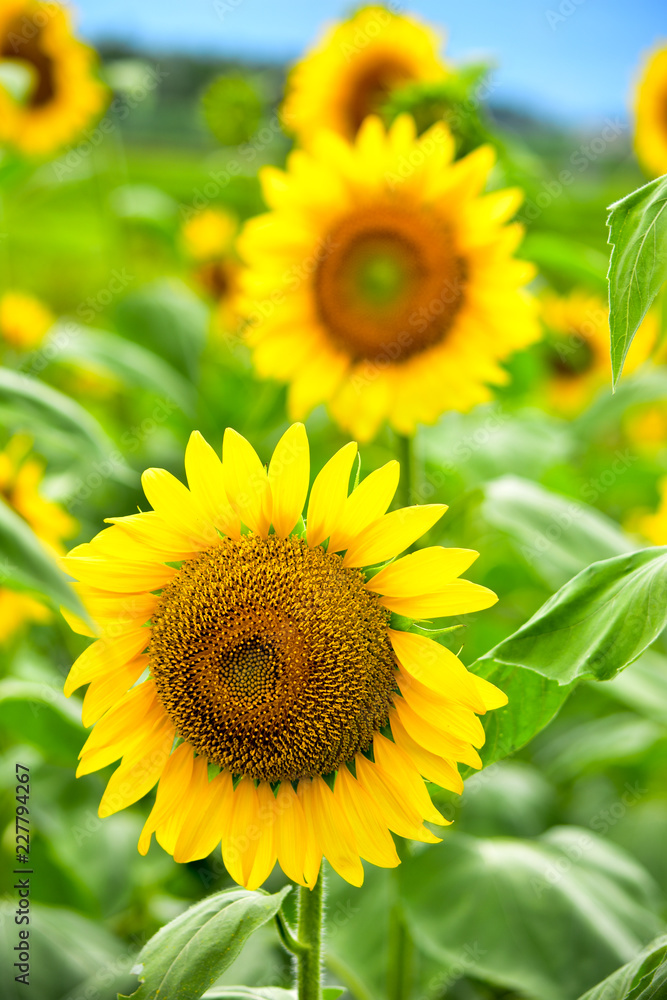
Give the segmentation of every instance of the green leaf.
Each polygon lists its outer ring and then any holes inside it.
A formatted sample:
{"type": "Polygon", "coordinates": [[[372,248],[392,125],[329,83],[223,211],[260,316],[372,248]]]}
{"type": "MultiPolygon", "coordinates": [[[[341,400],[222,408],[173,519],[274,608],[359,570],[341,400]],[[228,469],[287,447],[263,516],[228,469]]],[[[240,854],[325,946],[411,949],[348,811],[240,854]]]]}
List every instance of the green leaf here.
{"type": "Polygon", "coordinates": [[[291,887],[287,887],[273,895],[241,889],[227,890],[213,895],[193,906],[158,932],[141,951],[138,961],[142,964],[139,989],[132,995],[133,1000],[155,1000],[159,997],[176,997],[180,1000],[198,1000],[237,956],[246,941],[256,929],[274,917],[291,887]]]}
{"type": "MultiPolygon", "coordinates": [[[[152,392],[169,397],[170,401],[191,415],[194,409],[195,394],[193,385],[169,364],[155,353],[113,333],[90,329],[68,322],[66,326],[67,338],[63,346],[58,347],[58,360],[78,363],[89,361],[117,376],[125,385],[142,387],[152,392]]],[[[62,338],[61,325],[56,325],[49,338],[57,344],[62,338]]]]}
{"type": "Polygon", "coordinates": [[[580,997],[580,1000],[662,1000],[667,994],[667,936],[662,935],[649,944],[639,955],[580,997]]]}
{"type": "Polygon", "coordinates": [[[120,457],[118,450],[97,420],[73,399],[36,378],[4,368],[0,368],[0,401],[4,399],[19,403],[21,408],[50,428],[57,427],[78,442],[86,453],[104,457],[109,464],[111,478],[129,485],[135,485],[136,476],[115,458],[120,457]]]}
{"type": "Polygon", "coordinates": [[[593,508],[568,497],[555,494],[534,482],[514,476],[504,476],[487,484],[484,489],[485,497],[482,508],[483,517],[490,525],[508,534],[515,544],[518,552],[551,588],[558,588],[591,563],[633,551],[635,546],[613,521],[593,508]]]}
{"type": "Polygon", "coordinates": [[[450,832],[442,844],[427,847],[401,864],[396,873],[407,921],[418,949],[448,967],[503,988],[543,1000],[570,1000],[632,955],[660,930],[657,887],[645,870],[621,850],[584,829],[563,826],[534,840],[505,838],[480,839],[450,832]]]}
{"type": "Polygon", "coordinates": [[[667,735],[665,728],[652,720],[642,718],[632,713],[623,712],[568,725],[567,730],[551,736],[551,732],[544,734],[546,741],[534,755],[535,762],[542,766],[544,773],[559,783],[574,780],[591,770],[599,774],[606,765],[630,762],[644,754],[667,735]]]}
{"type": "Polygon", "coordinates": [[[608,680],[638,658],[659,635],[667,623],[667,549],[657,547],[595,563],[574,577],[549,599],[525,625],[478,660],[470,669],[500,687],[508,695],[508,705],[487,715],[483,721],[487,738],[481,754],[486,765],[512,753],[524,745],[552,719],[564,702],[575,684],[584,679],[608,680]]]}
{"type": "Polygon", "coordinates": [[[667,547],[654,547],[595,563],[577,575],[562,588],[519,630],[484,657],[503,664],[524,666],[563,685],[585,678],[608,680],[640,656],[660,634],[667,623],[667,547]]]}
{"type": "Polygon", "coordinates": [[[68,578],[62,573],[49,553],[25,521],[0,496],[0,544],[3,558],[0,562],[0,587],[33,591],[45,596],[58,608],[62,604],[82,617],[87,615],[75,592],[68,582],[68,578]]]}
{"type": "Polygon", "coordinates": [[[653,650],[647,650],[632,666],[632,670],[624,671],[608,682],[600,689],[602,693],[629,707],[646,718],[667,726],[667,658],[653,650]]]}
{"type": "Polygon", "coordinates": [[[661,177],[640,188],[611,206],[607,222],[610,231],[609,242],[613,246],[608,275],[609,288],[612,374],[614,387],[620,377],[626,356],[637,330],[667,277],[667,177],[661,177]]]}
{"type": "Polygon", "coordinates": [[[570,282],[582,283],[593,287],[603,295],[606,289],[605,272],[607,262],[605,256],[598,251],[558,233],[545,232],[527,233],[522,242],[520,256],[536,263],[542,273],[551,273],[570,282]]]}
{"type": "Polygon", "coordinates": [[[209,313],[202,301],[183,283],[174,279],[160,279],[121,300],[116,310],[116,320],[120,333],[128,339],[142,345],[162,357],[178,371],[182,371],[193,381],[198,375],[199,357],[207,336],[209,313]]]}
{"type": "MultiPolygon", "coordinates": [[[[241,986],[218,987],[206,992],[201,1000],[296,1000],[297,996],[296,991],[277,987],[247,987],[241,986]]],[[[325,998],[328,990],[324,990],[325,998]]],[[[333,996],[328,1000],[336,1000],[333,996]]],[[[338,991],[337,996],[343,991],[338,991]]]]}
{"type": "Polygon", "coordinates": [[[80,719],[79,706],[69,702],[62,692],[42,683],[6,678],[0,682],[0,722],[5,733],[11,734],[16,741],[31,744],[39,749],[47,760],[53,763],[71,767],[78,757],[85,735],[80,719]]]}

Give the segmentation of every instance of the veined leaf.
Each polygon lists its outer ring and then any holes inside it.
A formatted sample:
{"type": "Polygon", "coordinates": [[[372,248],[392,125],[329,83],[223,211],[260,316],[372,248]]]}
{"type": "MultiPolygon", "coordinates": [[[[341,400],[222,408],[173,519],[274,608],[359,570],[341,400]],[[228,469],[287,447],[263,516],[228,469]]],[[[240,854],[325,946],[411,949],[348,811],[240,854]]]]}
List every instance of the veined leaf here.
{"type": "Polygon", "coordinates": [[[579,1000],[658,1000],[667,994],[667,936],[662,935],[649,944],[639,955],[583,995],[579,1000]]]}
{"type": "Polygon", "coordinates": [[[48,425],[60,428],[82,445],[86,452],[105,457],[111,466],[113,478],[126,484],[135,485],[137,476],[120,462],[110,461],[119,452],[99,422],[78,403],[70,397],[34,377],[4,368],[0,368],[0,401],[4,398],[17,403],[23,408],[36,415],[48,425]]]}
{"type": "Polygon", "coordinates": [[[56,324],[48,339],[56,344],[58,360],[74,362],[89,361],[101,366],[118,377],[127,385],[135,385],[168,397],[178,407],[192,415],[194,404],[194,387],[170,364],[153,352],[115,334],[99,330],[93,330],[71,323],[67,323],[67,338],[62,337],[59,344],[60,325],[56,324]]]}
{"type": "Polygon", "coordinates": [[[44,595],[57,607],[64,605],[79,615],[85,617],[86,613],[76,594],[69,584],[66,576],[60,571],[52,557],[25,521],[0,497],[0,543],[2,554],[0,565],[0,587],[32,591],[44,595]]]}
{"type": "Polygon", "coordinates": [[[140,953],[138,960],[142,967],[139,975],[141,984],[132,996],[133,1000],[155,1000],[159,998],[176,997],[180,1000],[198,1000],[238,955],[246,941],[255,930],[275,916],[291,886],[273,895],[241,889],[226,890],[213,895],[193,906],[160,930],[145,946],[140,953]]]}
{"type": "Polygon", "coordinates": [[[667,547],[655,547],[595,563],[572,578],[520,629],[478,660],[470,669],[500,687],[508,695],[508,705],[490,713],[484,719],[486,742],[481,754],[486,765],[508,755],[527,743],[557,713],[575,684],[584,679],[609,680],[634,661],[655,641],[667,624],[667,547]]]}
{"type": "Polygon", "coordinates": [[[667,277],[667,177],[661,177],[647,184],[611,206],[608,219],[609,243],[613,245],[608,275],[609,286],[612,376],[614,387],[620,376],[627,353],[637,330],[667,277]]]}

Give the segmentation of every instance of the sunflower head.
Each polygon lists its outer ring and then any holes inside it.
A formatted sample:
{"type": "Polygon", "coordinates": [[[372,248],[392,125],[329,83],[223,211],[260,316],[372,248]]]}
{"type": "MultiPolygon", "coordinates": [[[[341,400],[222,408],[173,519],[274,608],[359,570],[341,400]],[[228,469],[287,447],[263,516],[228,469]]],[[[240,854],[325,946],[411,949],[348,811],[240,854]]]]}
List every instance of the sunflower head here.
{"type": "Polygon", "coordinates": [[[55,321],[55,317],[47,307],[34,297],[21,292],[9,291],[0,297],[0,341],[20,351],[29,350],[39,345],[55,321]]]}
{"type": "Polygon", "coordinates": [[[35,0],[5,0],[0,9],[0,60],[27,72],[29,81],[26,92],[20,99],[0,82],[0,143],[5,142],[30,155],[49,153],[74,138],[103,107],[107,98],[107,90],[93,77],[94,53],[72,35],[67,13],[58,3],[35,0]]]}
{"type": "MultiPolygon", "coordinates": [[[[580,290],[575,290],[566,296],[544,295],[541,304],[541,316],[546,331],[545,360],[549,376],[549,394],[553,407],[564,414],[576,412],[586,405],[601,386],[611,381],[609,314],[608,304],[599,296],[580,290]]],[[[631,373],[647,360],[657,340],[658,328],[656,315],[648,313],[635,336],[624,365],[624,372],[631,373]]]]}
{"type": "Polygon", "coordinates": [[[635,127],[634,142],[637,156],[648,173],[653,176],[658,176],[667,172],[667,45],[662,45],[649,54],[643,65],[640,79],[635,92],[635,127]]]}
{"type": "Polygon", "coordinates": [[[490,147],[482,147],[454,163],[452,134],[440,123],[417,139],[413,118],[404,114],[387,131],[376,117],[368,117],[353,144],[330,132],[320,132],[311,152],[295,151],[284,172],[266,167],[260,176],[270,212],[245,224],[238,247],[248,267],[243,278],[249,339],[260,374],[289,381],[289,408],[294,419],[304,416],[316,403],[327,402],[336,420],[362,440],[372,437],[386,418],[402,433],[412,433],[417,422],[432,423],[445,409],[465,410],[490,397],[489,383],[504,383],[508,377],[500,363],[513,351],[540,337],[534,306],[521,287],[534,275],[532,266],[511,256],[523,234],[519,224],[505,224],[522,200],[517,189],[481,194],[495,157],[490,147]]]}
{"type": "Polygon", "coordinates": [[[289,878],[313,886],[323,857],[350,883],[362,883],[361,857],[386,868],[400,863],[389,831],[417,840],[438,840],[423,822],[446,823],[431,803],[423,778],[455,791],[463,789],[456,762],[481,766],[477,750],[485,736],[477,715],[506,702],[500,691],[466,670],[458,658],[415,623],[419,619],[461,614],[491,606],[496,595],[459,577],[476,557],[475,551],[429,546],[398,560],[396,556],[434,525],[446,508],[435,505],[387,511],[398,484],[398,463],[390,462],[348,492],[357,446],[350,442],[329,460],[309,488],[309,449],[304,427],[296,423],[281,437],[266,470],[248,441],[229,429],[224,436],[222,462],[198,433],[192,435],[185,454],[188,488],[164,470],[148,470],[142,482],[153,511],[117,518],[89,544],[76,547],[63,562],[96,625],[95,630],[67,614],[74,629],[97,639],[72,666],[65,693],[88,683],[83,709],[85,725],[96,724],[81,754],[80,775],[121,759],[101,802],[100,815],[106,816],[137,801],[158,782],[157,795],[138,844],[144,854],[153,835],[179,862],[205,857],[220,843],[228,871],[239,884],[260,886],[278,861],[289,878]]]}
{"type": "Polygon", "coordinates": [[[359,10],[348,20],[331,26],[317,45],[291,71],[282,117],[287,128],[295,133],[302,145],[310,146],[319,128],[328,128],[349,139],[353,139],[367,115],[377,113],[394,90],[409,83],[441,80],[449,71],[438,55],[441,40],[434,31],[411,17],[394,13],[381,6],[368,6],[359,10]]]}

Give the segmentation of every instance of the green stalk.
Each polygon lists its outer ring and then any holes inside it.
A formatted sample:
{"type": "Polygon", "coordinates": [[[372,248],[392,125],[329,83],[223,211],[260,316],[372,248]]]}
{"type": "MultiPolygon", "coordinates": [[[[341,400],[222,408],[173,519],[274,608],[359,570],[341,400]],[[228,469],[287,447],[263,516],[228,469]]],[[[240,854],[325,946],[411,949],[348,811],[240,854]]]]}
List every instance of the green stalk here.
{"type": "Polygon", "coordinates": [[[401,467],[399,485],[397,492],[397,500],[401,508],[415,504],[414,491],[415,484],[414,477],[414,456],[412,446],[412,438],[397,433],[395,437],[396,443],[396,457],[401,467]]]}
{"type": "Polygon", "coordinates": [[[299,887],[297,937],[300,944],[306,947],[296,953],[297,979],[297,992],[298,1000],[321,1000],[322,992],[322,926],[324,907],[324,876],[321,871],[313,889],[299,887]]]}
{"type": "Polygon", "coordinates": [[[389,922],[387,1000],[406,1000],[411,996],[413,975],[413,959],[414,945],[405,921],[401,907],[397,902],[390,912],[389,922]]]}

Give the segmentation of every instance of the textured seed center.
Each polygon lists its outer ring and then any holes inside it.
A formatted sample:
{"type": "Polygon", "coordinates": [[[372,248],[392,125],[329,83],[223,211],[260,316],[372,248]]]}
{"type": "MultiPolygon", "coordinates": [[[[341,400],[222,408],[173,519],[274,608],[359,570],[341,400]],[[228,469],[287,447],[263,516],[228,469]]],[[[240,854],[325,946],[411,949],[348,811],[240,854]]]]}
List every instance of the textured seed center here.
{"type": "Polygon", "coordinates": [[[443,341],[464,301],[466,271],[464,262],[457,253],[447,226],[422,211],[388,203],[358,210],[339,222],[329,235],[330,252],[320,261],[314,279],[316,307],[322,324],[333,343],[357,360],[376,361],[386,356],[398,364],[443,341]]]}
{"type": "Polygon", "coordinates": [[[378,112],[394,90],[410,81],[414,74],[408,66],[404,64],[394,55],[380,53],[376,58],[363,64],[357,73],[351,77],[348,92],[344,99],[344,103],[350,138],[355,135],[367,115],[378,112]]]}
{"type": "Polygon", "coordinates": [[[395,676],[394,661],[387,633],[389,614],[365,587],[362,572],[344,568],[341,558],[318,547],[311,549],[298,537],[262,539],[249,535],[236,542],[228,538],[185,563],[163,592],[153,619],[150,658],[158,694],[179,735],[210,760],[238,774],[273,782],[332,772],[370,746],[374,734],[386,723],[395,676]]]}
{"type": "Polygon", "coordinates": [[[27,102],[30,108],[39,108],[51,102],[55,96],[56,88],[53,58],[43,50],[41,43],[42,31],[38,30],[28,38],[25,22],[18,18],[6,29],[5,37],[0,39],[0,59],[16,59],[28,64],[35,73],[35,81],[27,102]]]}

